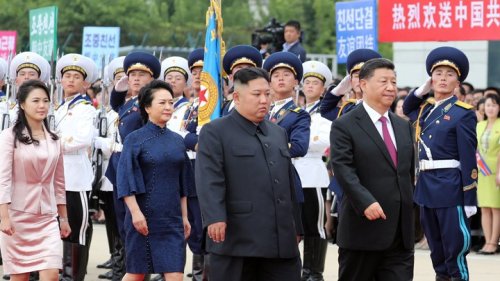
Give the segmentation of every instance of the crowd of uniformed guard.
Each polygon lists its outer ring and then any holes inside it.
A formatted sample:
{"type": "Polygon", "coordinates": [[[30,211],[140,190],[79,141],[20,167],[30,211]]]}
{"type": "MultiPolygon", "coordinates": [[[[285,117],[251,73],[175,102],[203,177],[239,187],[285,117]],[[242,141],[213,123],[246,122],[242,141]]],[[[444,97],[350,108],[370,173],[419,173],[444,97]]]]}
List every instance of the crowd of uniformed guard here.
{"type": "MultiPolygon", "coordinates": [[[[144,126],[138,97],[144,86],[156,79],[168,82],[174,110],[166,127],[171,131],[182,141],[188,165],[195,166],[199,130],[198,121],[199,97],[189,95],[200,91],[200,75],[203,68],[204,49],[196,49],[186,58],[170,57],[162,61],[148,53],[136,52],[111,60],[102,72],[98,70],[95,62],[79,54],[67,54],[58,59],[53,69],[47,60],[35,53],[25,52],[15,55],[8,63],[0,58],[0,79],[9,78],[8,93],[2,92],[0,111],[3,115],[4,129],[15,123],[19,108],[15,101],[14,90],[26,81],[36,79],[55,87],[51,94],[53,109],[48,115],[60,139],[64,157],[64,175],[68,216],[71,233],[64,241],[62,280],[85,280],[92,234],[92,221],[89,215],[89,202],[97,191],[105,217],[111,259],[101,266],[112,270],[100,277],[120,281],[126,273],[162,273],[166,269],[183,272],[185,249],[179,249],[179,261],[164,256],[174,249],[157,249],[163,234],[171,232],[158,209],[145,214],[151,223],[147,239],[133,236],[134,229],[131,212],[123,200],[124,196],[141,192],[133,182],[139,168],[131,159],[136,151],[123,151],[127,137],[144,126]],[[93,189],[94,172],[92,160],[97,149],[101,151],[104,160],[101,168],[104,172],[98,190],[93,189]],[[98,97],[91,97],[85,93],[88,86],[100,79],[103,86],[98,97]],[[106,134],[99,134],[96,126],[100,122],[106,134]],[[131,163],[122,159],[125,152],[131,163]]],[[[341,117],[363,102],[359,86],[359,72],[365,61],[382,56],[373,50],[362,49],[352,52],[347,59],[347,76],[337,85],[332,85],[332,74],[328,66],[318,61],[302,62],[295,54],[288,52],[274,53],[264,61],[258,50],[251,46],[241,45],[229,49],[223,59],[226,88],[231,88],[233,76],[241,69],[249,67],[263,68],[269,73],[273,101],[268,116],[269,120],[285,129],[288,137],[289,153],[295,166],[294,179],[296,198],[302,205],[303,237],[302,280],[323,280],[328,235],[324,223],[331,224],[330,204],[339,205],[344,201],[342,189],[335,177],[331,178],[324,160],[328,155],[331,122],[341,117]],[[301,86],[307,101],[304,107],[297,106],[297,90],[301,86]]],[[[415,202],[420,206],[423,229],[428,240],[437,280],[469,280],[466,258],[470,245],[470,232],[466,218],[475,213],[477,172],[475,153],[477,144],[475,131],[476,119],[471,107],[451,95],[444,97],[429,97],[430,85],[428,81],[419,88],[411,91],[402,108],[416,128],[419,172],[416,184],[415,202]]],[[[182,176],[185,190],[180,193],[187,198],[187,211],[190,227],[187,243],[193,254],[191,274],[194,280],[207,279],[204,270],[218,270],[207,265],[204,247],[204,232],[200,207],[194,182],[194,173],[182,176]]],[[[432,50],[427,59],[426,67],[430,77],[437,67],[444,66],[456,73],[462,82],[468,75],[468,59],[461,51],[448,46],[432,50]]],[[[169,213],[180,207],[163,192],[137,201],[140,206],[163,208],[169,213]]],[[[5,273],[17,274],[16,255],[3,253],[5,273]]],[[[224,116],[230,114],[234,109],[230,89],[220,113],[224,116]]],[[[151,125],[153,131],[145,131],[143,136],[134,136],[137,142],[145,140],[158,129],[151,125]]],[[[154,158],[155,148],[143,148],[154,158]]],[[[184,236],[180,236],[181,242],[167,245],[183,245],[184,236]]],[[[158,186],[170,181],[159,179],[158,186]]],[[[154,178],[155,168],[147,175],[154,178]]],[[[157,280],[163,276],[151,276],[157,280]]]]}

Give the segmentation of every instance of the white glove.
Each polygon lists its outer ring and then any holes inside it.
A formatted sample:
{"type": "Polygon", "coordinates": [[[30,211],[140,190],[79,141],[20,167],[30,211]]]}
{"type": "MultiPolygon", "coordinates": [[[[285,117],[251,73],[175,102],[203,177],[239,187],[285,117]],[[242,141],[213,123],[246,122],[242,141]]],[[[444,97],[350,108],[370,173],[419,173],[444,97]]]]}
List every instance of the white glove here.
{"type": "Polygon", "coordinates": [[[123,92],[128,91],[128,80],[129,82],[128,76],[124,76],[117,82],[115,86],[115,90],[118,92],[123,92]]]}
{"type": "Polygon", "coordinates": [[[342,96],[346,94],[347,92],[351,90],[351,79],[350,75],[346,75],[341,81],[331,92],[334,95],[338,96],[342,96]]]}
{"type": "Polygon", "coordinates": [[[109,141],[105,138],[99,137],[94,137],[94,148],[98,149],[102,149],[104,146],[106,141],[109,141]]]}
{"type": "Polygon", "coordinates": [[[199,135],[203,126],[202,124],[201,126],[197,126],[196,130],[196,134],[199,135]]]}
{"type": "Polygon", "coordinates": [[[475,206],[464,206],[464,210],[466,214],[467,218],[469,218],[477,213],[477,207],[475,206]]]}
{"type": "Polygon", "coordinates": [[[430,92],[432,83],[432,79],[433,78],[429,77],[424,84],[423,84],[418,88],[415,91],[415,96],[420,98],[426,94],[430,92]]]}

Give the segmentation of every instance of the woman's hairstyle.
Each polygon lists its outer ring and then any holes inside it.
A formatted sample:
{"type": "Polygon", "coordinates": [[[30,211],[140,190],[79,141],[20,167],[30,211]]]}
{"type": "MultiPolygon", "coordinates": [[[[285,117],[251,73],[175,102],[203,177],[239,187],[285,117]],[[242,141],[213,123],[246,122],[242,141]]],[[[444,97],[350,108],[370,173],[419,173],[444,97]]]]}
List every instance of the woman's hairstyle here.
{"type": "Polygon", "coordinates": [[[168,91],[173,98],[173,91],[169,84],[163,81],[159,80],[154,80],[142,87],[139,93],[138,97],[140,112],[143,122],[146,123],[149,118],[148,114],[145,109],[151,106],[154,98],[154,93],[160,89],[164,89],[168,91]]]}
{"type": "MultiPolygon", "coordinates": [[[[500,98],[497,94],[491,93],[489,94],[488,94],[481,100],[484,100],[484,104],[487,100],[491,100],[494,104],[496,104],[500,106],[500,98]]],[[[497,117],[500,117],[500,109],[498,113],[497,112],[497,117]]],[[[485,119],[487,118],[485,113],[485,119]]],[[[479,107],[479,102],[478,105],[479,107]]]]}
{"type": "MultiPolygon", "coordinates": [[[[40,142],[32,137],[32,130],[28,123],[25,111],[22,109],[21,105],[25,103],[29,95],[33,90],[38,89],[44,90],[50,103],[50,97],[48,88],[46,87],[44,83],[38,80],[30,80],[23,83],[19,88],[17,95],[17,101],[19,106],[17,120],[14,125],[13,130],[14,135],[16,140],[24,144],[33,144],[38,145],[40,142]],[[26,128],[28,135],[23,132],[26,128]]],[[[57,140],[58,136],[50,130],[47,119],[46,117],[43,121],[45,128],[49,133],[53,140],[57,140]]]]}

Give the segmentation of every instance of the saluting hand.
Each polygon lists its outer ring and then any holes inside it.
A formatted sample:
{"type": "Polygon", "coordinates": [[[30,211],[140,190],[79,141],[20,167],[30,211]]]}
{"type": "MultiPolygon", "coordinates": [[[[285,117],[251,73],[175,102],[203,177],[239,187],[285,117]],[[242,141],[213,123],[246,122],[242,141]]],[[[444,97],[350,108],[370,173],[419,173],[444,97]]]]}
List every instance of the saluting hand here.
{"type": "Polygon", "coordinates": [[[149,232],[146,219],[142,212],[139,210],[132,213],[132,222],[136,230],[141,234],[145,236],[148,235],[149,232]]]}
{"type": "Polygon", "coordinates": [[[10,219],[11,218],[6,217],[4,218],[2,218],[0,222],[0,229],[1,231],[9,236],[12,236],[15,232],[15,231],[11,224],[10,219]]]}
{"type": "Polygon", "coordinates": [[[225,222],[216,222],[218,223],[214,223],[208,226],[208,235],[215,243],[219,243],[224,242],[225,238],[226,224],[225,222]]]}
{"type": "Polygon", "coordinates": [[[370,205],[364,210],[364,214],[367,219],[370,220],[374,220],[382,218],[382,219],[386,220],[386,216],[383,210],[378,202],[375,202],[370,205]]]}

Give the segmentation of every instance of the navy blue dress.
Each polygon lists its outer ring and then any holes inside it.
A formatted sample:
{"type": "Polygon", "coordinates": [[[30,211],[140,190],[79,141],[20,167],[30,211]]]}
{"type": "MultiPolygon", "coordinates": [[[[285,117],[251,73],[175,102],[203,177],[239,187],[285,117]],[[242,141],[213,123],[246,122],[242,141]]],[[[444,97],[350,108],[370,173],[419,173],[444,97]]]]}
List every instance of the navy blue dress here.
{"type": "Polygon", "coordinates": [[[186,258],[184,233],[180,198],[186,196],[189,183],[189,177],[192,177],[192,168],[181,136],[171,131],[149,122],[141,128],[129,134],[125,140],[118,167],[117,179],[118,197],[122,198],[131,195],[135,195],[138,204],[147,221],[149,233],[146,237],[136,231],[133,225],[130,211],[127,207],[124,225],[125,230],[126,268],[127,273],[152,273],[183,272],[186,258]]]}

